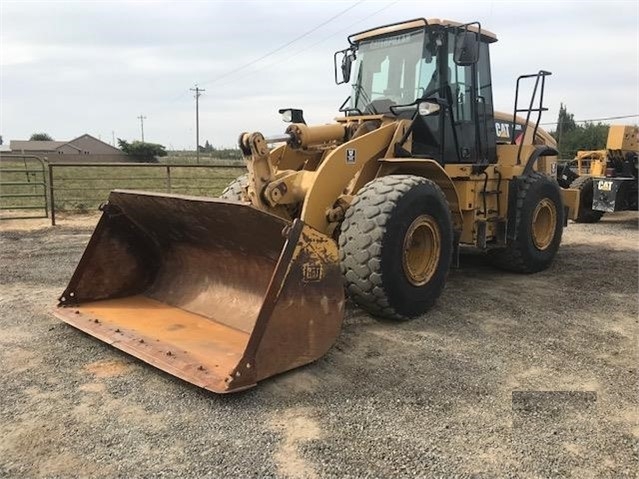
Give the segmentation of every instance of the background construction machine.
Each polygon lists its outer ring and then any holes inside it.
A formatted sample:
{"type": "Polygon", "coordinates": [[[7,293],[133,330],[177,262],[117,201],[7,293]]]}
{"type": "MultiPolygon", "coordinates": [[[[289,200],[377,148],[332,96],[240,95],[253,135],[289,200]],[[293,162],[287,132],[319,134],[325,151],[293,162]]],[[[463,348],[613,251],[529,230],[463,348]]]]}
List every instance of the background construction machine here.
{"type": "Polygon", "coordinates": [[[626,125],[611,125],[609,129],[606,149],[591,151],[579,151],[575,159],[565,163],[558,168],[557,180],[563,188],[572,188],[580,191],[581,199],[578,214],[574,221],[585,223],[593,223],[599,221],[605,212],[611,212],[629,210],[637,211],[638,207],[639,183],[639,127],[626,125]]]}
{"type": "Polygon", "coordinates": [[[273,375],[313,361],[327,352],[339,333],[344,309],[344,289],[359,305],[375,315],[403,320],[426,312],[443,290],[451,264],[456,264],[460,245],[474,246],[488,253],[497,266],[524,274],[541,271],[551,264],[560,244],[566,214],[577,210],[578,192],[568,189],[562,192],[555,179],[555,148],[534,142],[542,110],[546,71],[518,78],[513,123],[518,113],[526,114],[524,135],[496,142],[489,49],[497,39],[476,22],[463,24],[435,19],[418,19],[376,28],[349,36],[349,47],[335,54],[336,83],[352,81],[352,94],[339,109],[344,115],[329,125],[307,126],[299,109],[281,110],[289,124],[285,134],[267,138],[260,133],[242,133],[239,143],[249,172],[229,186],[220,199],[123,191],[112,191],[101,219],[56,312],[66,322],[183,379],[216,392],[237,391],[273,375]],[[533,93],[525,109],[518,107],[520,81],[534,81],[533,93]]]}

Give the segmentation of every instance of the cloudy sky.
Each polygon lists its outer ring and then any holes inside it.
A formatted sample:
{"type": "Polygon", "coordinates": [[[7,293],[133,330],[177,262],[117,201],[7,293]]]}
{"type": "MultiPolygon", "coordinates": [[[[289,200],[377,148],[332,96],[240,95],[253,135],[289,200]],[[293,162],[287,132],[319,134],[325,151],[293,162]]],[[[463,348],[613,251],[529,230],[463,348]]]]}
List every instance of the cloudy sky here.
{"type": "MultiPolygon", "coordinates": [[[[200,100],[200,144],[208,140],[215,146],[234,146],[239,132],[258,130],[271,135],[285,129],[276,110],[289,106],[303,108],[308,123],[329,123],[349,92],[348,87],[333,85],[333,52],[346,46],[346,35],[374,26],[417,17],[454,19],[463,22],[479,20],[485,28],[496,33],[500,41],[491,46],[496,109],[511,112],[516,76],[543,68],[554,72],[547,85],[547,105],[550,109],[542,122],[555,122],[560,102],[564,102],[577,120],[639,114],[639,1],[582,1],[576,2],[472,1],[347,0],[335,1],[185,1],[177,2],[55,1],[37,2],[0,0],[0,133],[5,140],[26,139],[35,131],[45,131],[58,140],[70,139],[86,132],[111,143],[112,135],[130,140],[140,139],[139,115],[144,115],[145,140],[161,143],[172,149],[193,148],[195,141],[195,101],[189,89],[197,83],[206,90],[200,100]]],[[[637,122],[637,117],[617,122],[637,122]]]]}

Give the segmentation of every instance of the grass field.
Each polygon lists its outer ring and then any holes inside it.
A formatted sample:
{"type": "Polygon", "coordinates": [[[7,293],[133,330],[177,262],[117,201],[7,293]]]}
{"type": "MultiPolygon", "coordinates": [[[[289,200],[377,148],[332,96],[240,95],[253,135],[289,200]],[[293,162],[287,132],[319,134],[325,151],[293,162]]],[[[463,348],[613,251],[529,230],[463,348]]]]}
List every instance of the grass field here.
{"type": "MultiPolygon", "coordinates": [[[[54,199],[56,211],[71,211],[84,212],[96,209],[99,204],[105,201],[110,191],[114,189],[130,189],[204,196],[218,196],[231,181],[243,173],[243,165],[230,162],[216,161],[206,158],[201,158],[200,163],[196,163],[195,158],[179,158],[179,164],[189,166],[175,166],[178,158],[168,157],[160,163],[151,165],[139,164],[124,164],[118,167],[99,165],[87,167],[79,166],[53,166],[54,199]]],[[[0,160],[0,212],[5,217],[34,215],[38,216],[44,213],[44,201],[48,201],[48,169],[43,170],[39,163],[32,161],[25,162],[21,160],[0,160]]]]}

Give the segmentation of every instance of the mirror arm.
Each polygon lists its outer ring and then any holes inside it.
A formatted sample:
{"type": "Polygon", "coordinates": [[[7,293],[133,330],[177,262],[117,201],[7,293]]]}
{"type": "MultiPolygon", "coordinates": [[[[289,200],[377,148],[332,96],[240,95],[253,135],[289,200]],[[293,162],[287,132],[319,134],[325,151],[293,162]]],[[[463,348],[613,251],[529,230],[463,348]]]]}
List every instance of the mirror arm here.
{"type": "Polygon", "coordinates": [[[357,108],[345,108],[346,104],[351,100],[351,96],[348,96],[346,99],[339,108],[338,111],[345,114],[345,116],[350,112],[354,112],[358,114],[359,115],[363,115],[363,112],[357,108]]]}

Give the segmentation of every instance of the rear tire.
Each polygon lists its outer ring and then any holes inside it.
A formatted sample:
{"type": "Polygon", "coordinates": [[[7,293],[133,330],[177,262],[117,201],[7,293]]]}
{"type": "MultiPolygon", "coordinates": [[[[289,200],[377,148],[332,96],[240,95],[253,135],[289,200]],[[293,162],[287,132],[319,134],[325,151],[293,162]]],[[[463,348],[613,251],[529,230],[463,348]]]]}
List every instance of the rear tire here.
{"type": "Polygon", "coordinates": [[[582,176],[577,178],[570,184],[570,188],[577,189],[580,191],[579,211],[577,217],[574,221],[578,223],[596,223],[603,217],[604,212],[593,210],[592,206],[594,194],[594,183],[592,177],[586,176],[582,176]]]}
{"type": "Polygon", "coordinates": [[[346,213],[339,237],[341,267],[347,290],[351,298],[364,309],[374,315],[395,319],[407,319],[424,313],[432,306],[443,290],[451,262],[453,247],[453,231],[450,209],[442,190],[432,181],[421,177],[409,175],[392,175],[373,180],[361,189],[346,213]]]}
{"type": "Polygon", "coordinates": [[[248,173],[238,177],[234,180],[225,188],[219,198],[242,202],[250,202],[247,194],[248,178],[248,173]]]}
{"type": "Polygon", "coordinates": [[[489,251],[495,265],[505,270],[521,273],[533,273],[547,269],[552,262],[558,250],[562,238],[564,211],[560,188],[555,181],[536,171],[522,178],[523,182],[518,192],[515,204],[508,206],[515,209],[515,233],[514,238],[506,248],[489,251]]]}

